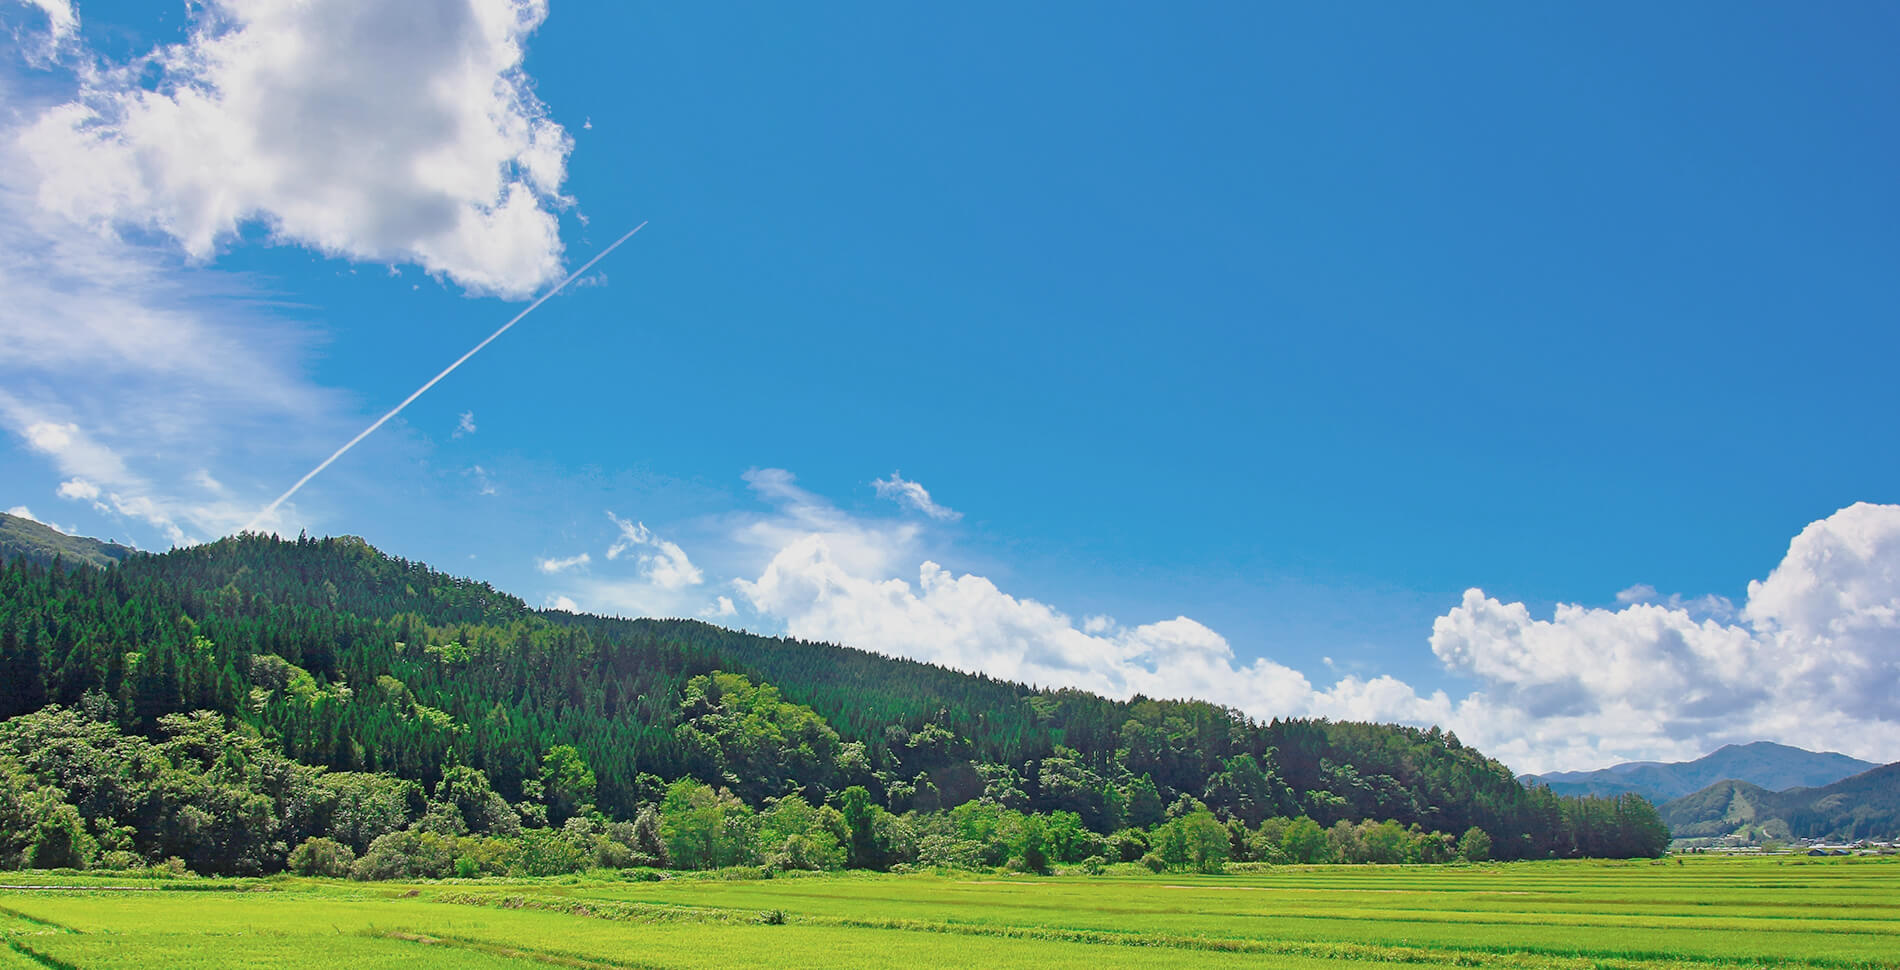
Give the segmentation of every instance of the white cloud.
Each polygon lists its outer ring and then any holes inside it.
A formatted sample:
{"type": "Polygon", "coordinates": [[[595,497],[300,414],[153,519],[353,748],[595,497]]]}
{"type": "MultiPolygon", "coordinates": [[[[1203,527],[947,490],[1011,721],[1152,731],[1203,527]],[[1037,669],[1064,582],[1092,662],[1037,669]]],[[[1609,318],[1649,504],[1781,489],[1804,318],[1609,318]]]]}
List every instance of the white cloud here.
{"type": "Polygon", "coordinates": [[[810,535],[781,549],[756,580],[739,580],[734,585],[756,611],[783,621],[790,635],[844,644],[1046,686],[1076,687],[1115,696],[1194,697],[1232,706],[1259,717],[1302,715],[1392,717],[1394,711],[1422,717],[1449,707],[1442,694],[1423,699],[1388,677],[1367,683],[1350,677],[1329,691],[1317,691],[1301,673],[1264,658],[1241,664],[1225,637],[1187,616],[1127,628],[1107,617],[1092,617],[1080,624],[1047,603],[1006,594],[987,578],[970,574],[958,575],[929,560],[919,565],[915,580],[858,575],[835,559],[824,536],[810,535]]]}
{"type": "Polygon", "coordinates": [[[921,530],[914,523],[882,521],[851,516],[797,485],[795,475],[780,468],[751,469],[742,476],[754,493],[775,508],[771,516],[743,519],[734,531],[734,541],[756,554],[759,566],[792,544],[814,535],[823,539],[830,557],[853,575],[892,575],[897,568],[913,568],[921,530]]]}
{"type": "Polygon", "coordinates": [[[29,520],[37,523],[46,524],[33,514],[27,506],[21,505],[16,505],[6,510],[9,515],[29,520]]]}
{"type": "Polygon", "coordinates": [[[574,556],[563,558],[543,558],[536,561],[536,566],[539,571],[549,574],[558,573],[588,565],[591,561],[590,554],[583,552],[574,556]]]}
{"type": "MultiPolygon", "coordinates": [[[[598,613],[634,616],[682,617],[707,614],[696,605],[702,601],[694,591],[705,583],[704,573],[678,544],[655,534],[642,523],[623,519],[611,511],[606,513],[618,534],[605,553],[608,562],[632,561],[632,575],[615,574],[612,567],[604,566],[590,574],[570,574],[562,580],[561,598],[598,613]]],[[[560,566],[573,560],[546,561],[560,566]]],[[[576,558],[586,563],[590,557],[584,554],[576,558]]]]}
{"type": "Polygon", "coordinates": [[[961,518],[962,513],[934,502],[926,489],[918,482],[905,480],[894,471],[888,479],[873,480],[873,485],[879,498],[889,500],[916,510],[931,518],[943,521],[954,521],[961,518]]]}
{"type": "Polygon", "coordinates": [[[794,634],[1050,686],[1073,686],[1119,696],[1197,697],[1234,707],[1256,717],[1313,716],[1442,725],[1522,771],[1591,766],[1632,759],[1695,757],[1724,743],[1768,738],[1885,761],[1900,753],[1900,529],[1900,506],[1857,505],[1807,528],[1768,579],[1752,585],[1743,611],[1719,597],[1665,597],[1646,585],[1623,591],[1617,611],[1560,604],[1551,619],[1536,619],[1522,603],[1504,604],[1474,589],[1434,624],[1429,643],[1443,666],[1480,684],[1461,700],[1387,676],[1348,675],[1320,687],[1296,670],[1264,658],[1243,663],[1222,635],[1187,616],[1129,627],[1103,615],[1076,620],[1046,603],[1009,594],[981,575],[955,573],[926,558],[913,567],[917,533],[847,515],[797,486],[790,473],[768,468],[746,476],[755,491],[781,507],[779,516],[742,525],[736,537],[771,551],[756,577],[733,583],[750,607],[794,634]]]}
{"type": "Polygon", "coordinates": [[[1629,605],[1615,611],[1559,604],[1550,620],[1535,619],[1522,603],[1504,604],[1474,589],[1433,626],[1432,648],[1448,667],[1479,679],[1484,688],[1460,703],[1458,731],[1494,753],[1534,770],[1557,763],[1573,768],[1635,758],[1693,757],[1723,743],[1763,738],[1885,761],[1900,754],[1900,506],[1860,503],[1811,524],[1792,540],[1788,552],[1765,580],[1752,582],[1738,623],[1700,615],[1696,604],[1642,602],[1656,594],[1618,598],[1629,605]]]}
{"type": "MultiPolygon", "coordinates": [[[[358,0],[218,0],[188,6],[187,39],[120,63],[83,48],[71,4],[38,0],[48,40],[72,69],[24,93],[0,82],[0,306],[0,426],[67,481],[61,496],[156,533],[161,543],[188,543],[243,527],[276,489],[342,438],[356,419],[349,401],[308,381],[299,362],[315,333],[251,278],[198,266],[243,227],[349,258],[415,262],[476,292],[524,293],[559,270],[560,244],[554,228],[569,141],[535,98],[521,69],[521,45],[547,13],[540,0],[432,0],[390,5],[358,0]]],[[[259,525],[293,533],[304,521],[295,505],[285,505],[259,525]]],[[[472,473],[481,492],[495,492],[486,472],[472,473]]]]}
{"type": "Polygon", "coordinates": [[[75,477],[61,483],[56,492],[59,497],[76,500],[87,501],[96,501],[100,495],[100,490],[97,485],[84,479],[75,477]]]}
{"type": "Polygon", "coordinates": [[[562,251],[555,212],[569,203],[559,195],[572,138],[546,114],[521,68],[525,40],[547,15],[546,0],[310,0],[213,0],[196,7],[190,38],[122,64],[103,64],[81,71],[81,88],[71,101],[42,111],[16,138],[37,177],[41,206],[98,228],[135,227],[170,235],[194,260],[206,260],[247,222],[267,226],[275,238],[355,260],[416,263],[473,290],[521,297],[558,274],[562,251]]]}
{"type": "Polygon", "coordinates": [[[472,410],[463,412],[459,415],[457,427],[453,433],[453,437],[458,438],[476,433],[477,427],[472,410]]]}
{"type": "Polygon", "coordinates": [[[547,606],[552,609],[562,610],[568,612],[579,612],[580,608],[575,600],[563,595],[558,595],[553,597],[548,601],[547,606]]]}
{"type": "Polygon", "coordinates": [[[731,617],[737,614],[736,606],[730,597],[723,595],[718,595],[712,605],[701,611],[700,616],[707,619],[717,619],[731,617]]]}
{"type": "Polygon", "coordinates": [[[671,591],[703,583],[703,575],[700,569],[694,566],[683,549],[675,543],[656,536],[641,523],[625,521],[610,511],[606,513],[622,534],[607,550],[607,559],[615,560],[633,548],[645,547],[653,551],[640,553],[637,558],[641,579],[661,589],[671,591]]]}
{"type": "Polygon", "coordinates": [[[1127,628],[1106,615],[1076,620],[1046,603],[1006,593],[987,577],[954,573],[928,558],[916,559],[919,533],[915,525],[853,517],[797,486],[791,473],[778,469],[754,469],[745,476],[751,488],[778,508],[775,516],[741,524],[735,538],[768,553],[756,578],[735,580],[734,587],[755,611],[782,624],[790,635],[839,643],[1048,686],[1073,686],[1119,696],[1199,697],[1234,706],[1258,715],[1329,713],[1361,701],[1365,687],[1351,685],[1335,694],[1317,692],[1298,671],[1264,659],[1242,664],[1224,637],[1187,616],[1127,628]]]}

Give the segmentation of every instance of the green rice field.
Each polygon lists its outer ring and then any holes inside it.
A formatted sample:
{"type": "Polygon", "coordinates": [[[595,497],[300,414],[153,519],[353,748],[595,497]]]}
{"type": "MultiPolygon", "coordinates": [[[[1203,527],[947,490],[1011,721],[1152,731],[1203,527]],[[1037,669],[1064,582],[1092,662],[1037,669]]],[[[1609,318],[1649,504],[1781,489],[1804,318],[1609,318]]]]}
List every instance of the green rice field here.
{"type": "Polygon", "coordinates": [[[1281,867],[1255,873],[1213,876],[1121,874],[1040,878],[970,874],[820,875],[745,880],[687,876],[652,883],[581,877],[398,884],[276,878],[264,880],[148,879],[38,873],[1,874],[0,895],[0,968],[451,967],[713,968],[718,967],[1201,967],[1363,968],[1369,965],[1553,968],[1768,967],[1900,968],[1900,859],[1690,859],[1679,862],[1559,862],[1446,867],[1388,866],[1281,867]]]}

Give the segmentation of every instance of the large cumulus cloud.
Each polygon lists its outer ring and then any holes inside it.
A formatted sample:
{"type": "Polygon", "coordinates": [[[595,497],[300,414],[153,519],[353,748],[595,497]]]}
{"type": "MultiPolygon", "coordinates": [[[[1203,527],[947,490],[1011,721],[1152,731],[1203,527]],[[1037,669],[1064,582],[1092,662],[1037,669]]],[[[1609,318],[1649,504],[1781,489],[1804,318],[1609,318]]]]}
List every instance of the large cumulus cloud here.
{"type": "Polygon", "coordinates": [[[1615,611],[1560,604],[1548,620],[1534,618],[1522,603],[1502,603],[1474,589],[1433,625],[1431,648],[1450,670],[1477,679],[1483,687],[1458,705],[1459,730],[1528,766],[1578,766],[1637,757],[1693,757],[1723,743],[1766,738],[1884,761],[1900,756],[1900,506],[1858,503],[1811,524],[1792,540],[1785,556],[1766,578],[1752,583],[1736,623],[1698,615],[1686,606],[1636,603],[1615,611]]]}
{"type": "Polygon", "coordinates": [[[536,98],[521,68],[525,38],[546,18],[546,0],[212,0],[198,8],[190,38],[125,63],[82,63],[77,96],[42,113],[16,137],[38,170],[41,206],[104,228],[130,226],[164,233],[201,261],[250,221],[265,225],[276,238],[351,259],[418,264],[477,292],[522,295],[558,274],[562,250],[556,216],[571,140],[536,98]]]}

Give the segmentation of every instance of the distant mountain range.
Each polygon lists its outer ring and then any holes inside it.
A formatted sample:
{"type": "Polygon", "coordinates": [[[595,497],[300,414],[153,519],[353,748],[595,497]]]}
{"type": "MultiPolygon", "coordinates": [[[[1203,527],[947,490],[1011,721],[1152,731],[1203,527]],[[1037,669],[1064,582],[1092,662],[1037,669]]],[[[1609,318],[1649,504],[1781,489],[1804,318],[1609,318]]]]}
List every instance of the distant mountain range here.
{"type": "Polygon", "coordinates": [[[1794,788],[1777,792],[1744,781],[1726,780],[1660,806],[1660,812],[1676,839],[1737,835],[1753,840],[1801,838],[1830,840],[1889,839],[1900,837],[1900,762],[1869,770],[1826,786],[1794,788]]]}
{"type": "Polygon", "coordinates": [[[21,557],[33,562],[49,564],[59,558],[69,565],[87,565],[99,567],[124,560],[135,553],[135,549],[124,545],[88,538],[67,535],[34,520],[0,512],[0,561],[15,557],[21,557]]]}
{"type": "Polygon", "coordinates": [[[1593,771],[1575,771],[1520,776],[1520,782],[1549,786],[1557,795],[1608,796],[1634,792],[1659,805],[1704,789],[1718,782],[1740,781],[1771,792],[1800,787],[1822,787],[1879,766],[1835,752],[1816,752],[1766,741],[1747,744],[1725,746],[1695,761],[1674,763],[1632,762],[1593,771]]]}

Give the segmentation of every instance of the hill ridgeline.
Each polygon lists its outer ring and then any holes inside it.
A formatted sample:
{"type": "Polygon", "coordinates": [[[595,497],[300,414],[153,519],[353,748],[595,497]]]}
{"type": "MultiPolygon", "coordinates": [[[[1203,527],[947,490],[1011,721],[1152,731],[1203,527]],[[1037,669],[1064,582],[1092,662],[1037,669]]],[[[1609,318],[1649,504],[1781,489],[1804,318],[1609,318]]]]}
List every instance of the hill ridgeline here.
{"type": "MultiPolygon", "coordinates": [[[[1573,798],[1519,784],[1506,767],[1437,729],[1285,718],[1263,723],[1205,702],[1046,690],[837,645],[755,636],[688,620],[615,619],[536,609],[490,586],[385,555],[360,539],[243,537],[81,569],[54,570],[32,556],[12,555],[0,572],[0,764],[0,856],[39,851],[5,844],[6,805],[68,806],[78,819],[65,841],[149,860],[175,854],[204,871],[273,871],[318,838],[367,860],[381,844],[413,862],[423,839],[510,839],[495,858],[546,858],[523,847],[551,831],[588,853],[613,840],[649,860],[677,844],[689,866],[771,861],[790,867],[1016,864],[1039,872],[1052,861],[1160,859],[1378,860],[1656,855],[1668,840],[1654,809],[1640,798],[1573,798]],[[680,834],[718,815],[745,840],[717,851],[680,834]],[[226,827],[223,840],[165,835],[209,818],[226,827]]],[[[482,870],[483,850],[456,843],[442,858],[482,870]]]]}

